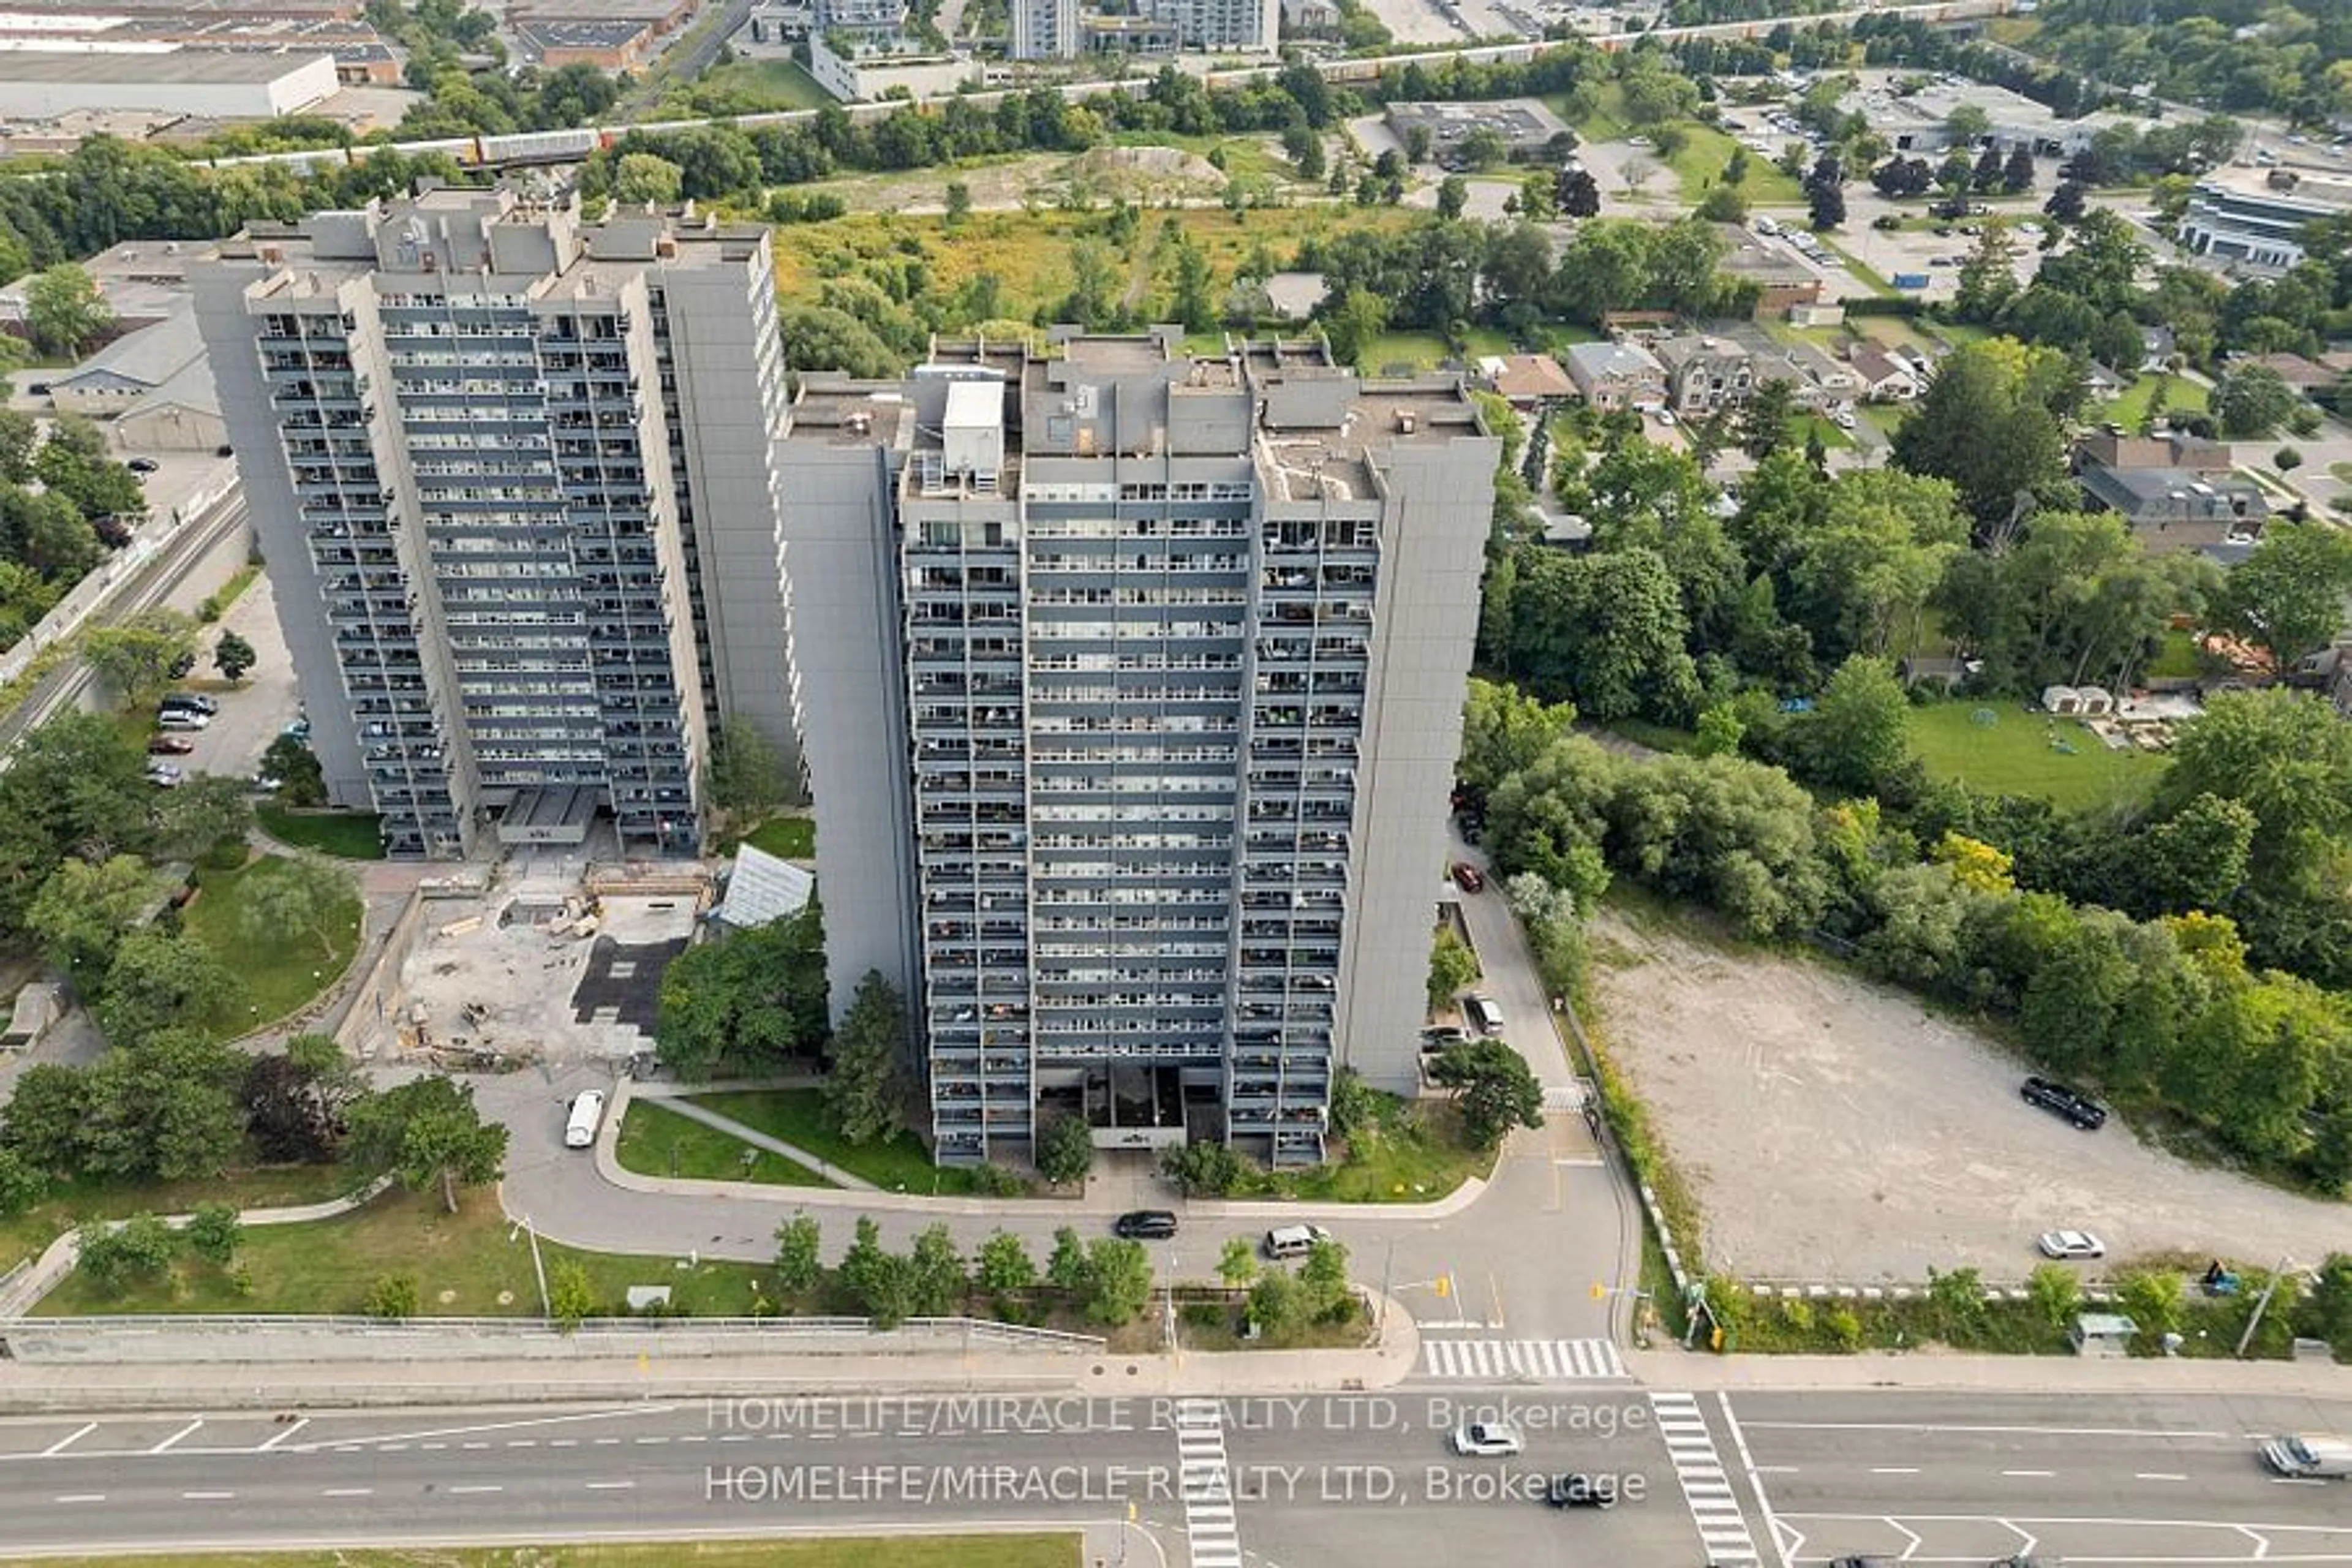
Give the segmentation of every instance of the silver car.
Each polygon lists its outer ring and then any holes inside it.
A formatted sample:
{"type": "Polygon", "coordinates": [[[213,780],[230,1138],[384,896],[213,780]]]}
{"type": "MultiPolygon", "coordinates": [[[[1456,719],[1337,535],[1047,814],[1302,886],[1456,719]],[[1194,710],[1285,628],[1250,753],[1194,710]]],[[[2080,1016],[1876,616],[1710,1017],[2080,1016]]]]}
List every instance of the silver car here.
{"type": "Polygon", "coordinates": [[[1513,1457],[1524,1452],[1524,1439],[1515,1427],[1496,1422],[1471,1422],[1457,1427],[1452,1436],[1451,1443],[1455,1454],[1465,1457],[1513,1457]]]}
{"type": "Polygon", "coordinates": [[[2060,1230],[2043,1234],[2038,1240],[2039,1249],[2046,1258],[2062,1260],[2095,1259],[2104,1258],[2106,1249],[2103,1241],[2094,1234],[2074,1230],[2060,1230]]]}

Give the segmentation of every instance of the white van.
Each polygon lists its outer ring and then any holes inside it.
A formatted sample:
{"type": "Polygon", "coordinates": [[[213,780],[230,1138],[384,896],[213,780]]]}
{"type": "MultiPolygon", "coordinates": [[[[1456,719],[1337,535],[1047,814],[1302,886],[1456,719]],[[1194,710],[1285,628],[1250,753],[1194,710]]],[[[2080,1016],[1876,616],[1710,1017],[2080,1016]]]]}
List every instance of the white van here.
{"type": "Polygon", "coordinates": [[[600,1091],[591,1089],[581,1093],[572,1101],[564,1138],[565,1147],[572,1149],[587,1149],[593,1145],[598,1132],[604,1105],[604,1095],[600,1091]]]}
{"type": "Polygon", "coordinates": [[[2352,1439],[2326,1435],[2302,1434],[2282,1436],[2262,1445],[2260,1451],[2264,1462],[2279,1476],[2294,1479],[2352,1479],[2352,1439]]]}
{"type": "Polygon", "coordinates": [[[1490,998],[1474,994],[1465,997],[1462,1004],[1465,1016],[1479,1035],[1494,1037],[1502,1034],[1505,1026],[1503,1016],[1497,1005],[1490,998]]]}
{"type": "Polygon", "coordinates": [[[1330,1240],[1329,1233],[1322,1227],[1313,1225],[1294,1225],[1269,1229],[1264,1239],[1263,1249],[1268,1259],[1281,1260],[1307,1256],[1317,1243],[1330,1240]]]}

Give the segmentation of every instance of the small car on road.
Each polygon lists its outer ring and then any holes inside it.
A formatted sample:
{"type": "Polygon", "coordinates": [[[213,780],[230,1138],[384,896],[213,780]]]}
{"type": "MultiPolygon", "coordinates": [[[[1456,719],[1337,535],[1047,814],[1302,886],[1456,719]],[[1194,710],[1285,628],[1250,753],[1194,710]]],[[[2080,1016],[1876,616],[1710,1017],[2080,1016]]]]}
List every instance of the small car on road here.
{"type": "Polygon", "coordinates": [[[1612,1508],[1618,1500],[1619,1491],[1614,1477],[1563,1473],[1551,1479],[1546,1493],[1546,1500],[1551,1507],[1564,1509],[1591,1507],[1603,1509],[1612,1508]]]}
{"type": "Polygon", "coordinates": [[[1465,1457],[1510,1457],[1521,1454],[1525,1448],[1524,1439],[1514,1426],[1496,1422],[1470,1422],[1458,1426],[1451,1436],[1451,1445],[1455,1454],[1465,1457]]]}
{"type": "Polygon", "coordinates": [[[1177,1235],[1177,1216],[1172,1212],[1159,1210],[1138,1210],[1125,1213],[1118,1216],[1113,1225],[1114,1235],[1126,1239],[1168,1239],[1177,1235]]]}
{"type": "Polygon", "coordinates": [[[1483,875],[1476,867],[1467,862],[1454,862],[1450,868],[1450,874],[1453,879],[1465,893],[1475,894],[1483,890],[1486,884],[1483,875]]]}
{"type": "Polygon", "coordinates": [[[2106,1109],[2090,1095],[2061,1082],[2038,1077],[2029,1077],[2021,1087],[2021,1098],[2065,1119],[2083,1131],[2095,1131],[2103,1125],[2108,1115],[2106,1109]]]}
{"type": "Polygon", "coordinates": [[[148,782],[161,788],[177,788],[186,781],[184,768],[167,763],[156,762],[149,763],[145,774],[148,782]]]}
{"type": "Polygon", "coordinates": [[[194,741],[184,734],[159,733],[149,740],[146,749],[150,755],[165,756],[185,755],[193,752],[195,748],[194,741]]]}
{"type": "Polygon", "coordinates": [[[2038,1239],[2038,1247],[2045,1258],[2062,1260],[2095,1259],[2104,1258],[2105,1251],[2105,1243],[2094,1234],[2077,1230],[2058,1230],[2043,1234],[2038,1239]]]}

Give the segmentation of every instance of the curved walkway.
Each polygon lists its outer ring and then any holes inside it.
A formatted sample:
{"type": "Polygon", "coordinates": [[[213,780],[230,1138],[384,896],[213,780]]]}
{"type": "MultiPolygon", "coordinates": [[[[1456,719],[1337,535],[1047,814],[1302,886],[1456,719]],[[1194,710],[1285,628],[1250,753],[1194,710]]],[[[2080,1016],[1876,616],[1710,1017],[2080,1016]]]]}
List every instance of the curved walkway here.
{"type": "MultiPolygon", "coordinates": [[[[831,1182],[835,1187],[854,1192],[873,1193],[882,1190],[877,1184],[849,1173],[804,1150],[694,1102],[685,1094],[646,1095],[648,1103],[733,1137],[745,1143],[782,1156],[831,1182]]],[[[616,1097],[615,1111],[626,1098],[616,1097]]]]}
{"type": "MultiPolygon", "coordinates": [[[[23,1317],[78,1266],[81,1237],[79,1227],[58,1236],[27,1268],[10,1278],[0,1290],[0,1321],[23,1317]]],[[[335,1217],[357,1209],[385,1191],[394,1179],[389,1174],[378,1177],[366,1187],[345,1196],[311,1205],[242,1211],[239,1221],[249,1227],[304,1223],[335,1217]]],[[[193,1221],[193,1214],[163,1215],[163,1223],[173,1228],[183,1228],[193,1221]]],[[[126,1220],[106,1222],[110,1228],[119,1228],[126,1220]]]]}

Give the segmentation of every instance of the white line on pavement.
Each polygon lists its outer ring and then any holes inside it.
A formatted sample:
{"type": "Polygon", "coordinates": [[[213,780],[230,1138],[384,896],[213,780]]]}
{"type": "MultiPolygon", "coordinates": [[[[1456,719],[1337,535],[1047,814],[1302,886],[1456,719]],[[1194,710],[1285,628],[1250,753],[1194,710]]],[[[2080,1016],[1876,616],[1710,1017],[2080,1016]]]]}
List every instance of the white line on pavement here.
{"type": "Polygon", "coordinates": [[[617,1490],[633,1489],[635,1483],[628,1480],[617,1481],[593,1481],[584,1484],[587,1490],[617,1490]]]}
{"type": "Polygon", "coordinates": [[[94,1493],[60,1494],[53,1499],[54,1502],[60,1504],[101,1503],[106,1500],[106,1494],[94,1493]]]}
{"type": "Polygon", "coordinates": [[[181,1441],[201,1428],[204,1424],[203,1418],[199,1417],[193,1420],[184,1427],[147,1451],[151,1455],[163,1453],[172,1448],[181,1441]]]}
{"type": "Polygon", "coordinates": [[[442,1438],[650,1415],[667,1414],[679,1407],[670,1403],[652,1403],[551,1415],[528,1417],[340,1440],[360,1442],[373,1447],[427,1438],[442,1438]]]}
{"type": "Polygon", "coordinates": [[[1785,1539],[1756,1467],[1744,1431],[1734,1413],[1729,1393],[1717,1391],[1718,1405],[1727,1431],[1747,1476],[1750,1489],[1757,1501],[1769,1542],[1783,1568],[1790,1568],[1790,1546],[1785,1539]]]}
{"type": "Polygon", "coordinates": [[[86,1424],[69,1436],[59,1440],[43,1451],[40,1457],[46,1458],[55,1456],[97,1428],[99,1424],[94,1421],[86,1424]]]}
{"type": "Polygon", "coordinates": [[[2189,1478],[2183,1473],[2150,1472],[2141,1472],[2135,1475],[2136,1479],[2147,1481],[2185,1481],[2189,1478]]]}
{"type": "Polygon", "coordinates": [[[257,1451],[271,1451],[306,1427],[310,1424],[310,1418],[302,1416],[288,1426],[280,1433],[260,1445],[257,1451]]]}
{"type": "Polygon", "coordinates": [[[1924,1432],[1946,1434],[2031,1435],[2060,1436],[2091,1436],[2167,1439],[2230,1439],[2234,1434],[2208,1430],[2171,1430],[2136,1428],[2084,1428],[2014,1426],[1856,1422],[1842,1423],[1750,1420],[1745,1424],[1751,1430],[1767,1430],[1924,1432]]]}
{"type": "Polygon", "coordinates": [[[320,1496],[331,1498],[344,1498],[373,1496],[373,1488],[352,1487],[323,1489],[320,1496]]]}
{"type": "Polygon", "coordinates": [[[2004,1469],[2000,1473],[2006,1478],[2027,1479],[2049,1479],[2054,1477],[2054,1472],[2047,1469],[2004,1469]]]}
{"type": "Polygon", "coordinates": [[[488,1494],[502,1492],[504,1489],[502,1485],[491,1484],[488,1485],[473,1485],[453,1486],[446,1489],[453,1495],[468,1495],[488,1494]]]}
{"type": "Polygon", "coordinates": [[[221,1490],[194,1490],[184,1491],[181,1495],[184,1500],[230,1500],[235,1499],[236,1495],[234,1491],[221,1490]]]}
{"type": "Polygon", "coordinates": [[[1919,1473],[1918,1468],[1911,1467],[1872,1467],[1871,1474],[1886,1475],[1915,1475],[1919,1473]]]}

